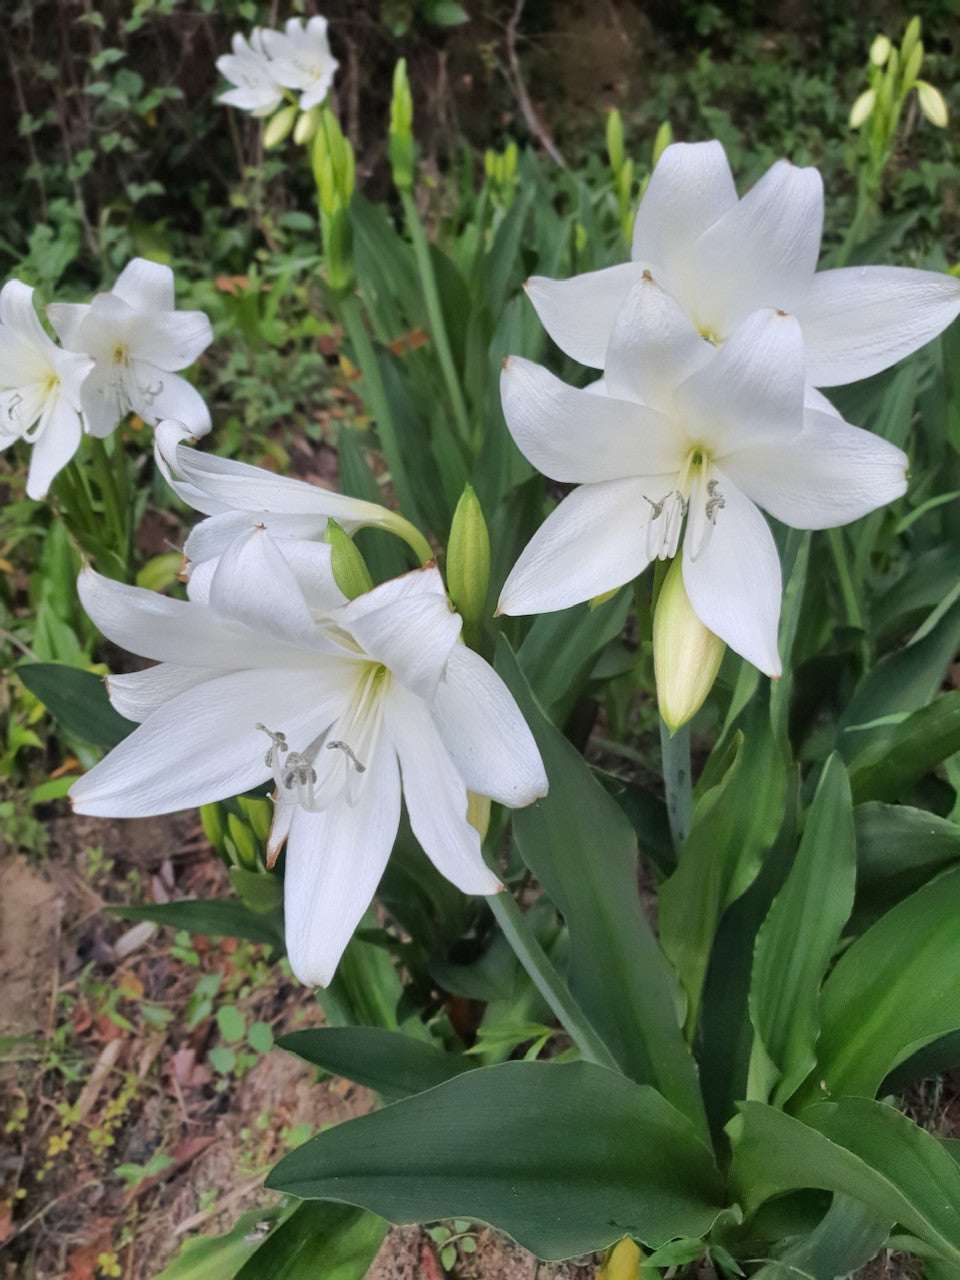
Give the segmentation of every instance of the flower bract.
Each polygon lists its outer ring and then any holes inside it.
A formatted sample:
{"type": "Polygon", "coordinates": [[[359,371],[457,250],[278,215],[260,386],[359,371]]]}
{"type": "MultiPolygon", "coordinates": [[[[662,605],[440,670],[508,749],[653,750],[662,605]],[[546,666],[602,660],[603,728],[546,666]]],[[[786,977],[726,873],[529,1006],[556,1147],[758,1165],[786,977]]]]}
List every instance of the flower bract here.
{"type": "Polygon", "coordinates": [[[238,794],[272,779],[276,814],[268,848],[273,858],[286,840],[285,911],[287,948],[294,972],[306,983],[325,984],[377,886],[397,833],[402,793],[414,834],[439,871],[466,893],[490,894],[501,886],[481,856],[479,835],[467,820],[468,790],[510,805],[525,805],[546,792],[546,778],[534,740],[507,688],[484,660],[459,642],[460,618],[451,610],[436,568],[413,571],[345,604],[331,577],[328,546],[291,540],[276,543],[265,529],[253,529],[230,544],[207,581],[191,584],[188,602],[171,600],[85,572],[80,580],[80,598],[107,638],[160,664],[107,682],[113,705],[141,725],[71,789],[74,806],[81,813],[121,817],[166,813],[238,794]]]}

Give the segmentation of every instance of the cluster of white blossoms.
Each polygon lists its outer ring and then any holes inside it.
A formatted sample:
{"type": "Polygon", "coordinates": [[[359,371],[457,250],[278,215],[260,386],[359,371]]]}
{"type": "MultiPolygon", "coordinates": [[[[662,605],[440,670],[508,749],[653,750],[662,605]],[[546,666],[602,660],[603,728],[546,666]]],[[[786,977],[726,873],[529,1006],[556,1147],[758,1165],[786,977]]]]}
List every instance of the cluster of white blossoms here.
{"type": "Polygon", "coordinates": [[[238,33],[232,37],[232,53],[217,58],[216,67],[235,87],[219,95],[218,101],[245,110],[258,117],[270,115],[284,100],[286,89],[299,92],[299,109],[304,112],[322,103],[330,89],[338,63],[329,50],[326,18],[315,16],[307,20],[290,18],[282,32],[257,27],[253,30],[249,39],[238,33]]]}
{"type": "Polygon", "coordinates": [[[585,391],[571,388],[534,363],[511,357],[501,382],[505,420],[520,449],[546,476],[577,486],[555,509],[525,549],[504,585],[498,610],[509,615],[555,610],[602,595],[634,579],[653,559],[671,557],[682,547],[683,584],[697,617],[730,647],[772,677],[780,673],[777,638],[782,589],[777,546],[758,507],[796,529],[841,526],[905,493],[907,457],[893,445],[845,422],[818,389],[852,382],[880,371],[937,335],[960,313],[960,281],[942,273],[883,266],[816,271],[823,217],[822,183],[818,171],[778,161],[741,200],[720,143],[675,144],[664,150],[637,213],[630,263],[560,281],[532,277],[526,290],[549,334],[567,354],[604,375],[585,391]]]}
{"type": "Polygon", "coordinates": [[[200,394],[176,372],[192,364],[213,339],[210,321],[204,313],[176,311],[172,269],[144,259],[133,259],[121,273],[111,291],[99,294],[88,304],[55,303],[46,312],[63,346],[59,346],[46,334],[34,307],[33,290],[18,280],[10,280],[0,292],[0,449],[22,438],[33,444],[26,491],[31,498],[43,498],[56,474],[69,462],[79,445],[83,431],[100,438],[109,435],[129,411],[152,424],[172,415],[183,422],[196,437],[210,431],[210,415],[200,394]]]}
{"type": "Polygon", "coordinates": [[[382,584],[348,602],[334,581],[329,545],[290,534],[277,537],[247,515],[244,527],[190,574],[187,601],[176,601],[84,571],[78,588],[86,610],[106,638],[160,665],[107,681],[113,707],[141,726],[73,786],[70,795],[77,813],[129,818],[165,813],[238,795],[273,779],[275,813],[267,850],[272,861],[286,841],[284,892],[286,945],[293,971],[305,984],[326,984],[376,888],[396,838],[403,795],[414,834],[439,871],[466,893],[491,894],[503,887],[482,859],[480,834],[468,821],[468,791],[517,807],[546,793],[547,781],[536,744],[512,696],[490,665],[460,642],[461,618],[452,610],[438,570],[432,565],[382,584]]]}

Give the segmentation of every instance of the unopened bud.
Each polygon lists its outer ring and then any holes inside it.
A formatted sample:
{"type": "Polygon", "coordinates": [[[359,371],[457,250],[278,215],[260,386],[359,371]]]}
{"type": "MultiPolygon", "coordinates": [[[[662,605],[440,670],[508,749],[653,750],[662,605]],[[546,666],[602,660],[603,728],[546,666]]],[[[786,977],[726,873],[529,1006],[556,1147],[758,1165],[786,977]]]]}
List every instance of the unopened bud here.
{"type": "Polygon", "coordinates": [[[480,504],[472,487],[466,485],[453,517],[447,551],[446,567],[448,592],[455,607],[463,619],[465,640],[474,648],[479,638],[479,628],[485,612],[490,578],[490,543],[487,527],[480,504]]]}
{"type": "Polygon", "coordinates": [[[921,20],[919,15],[914,15],[908,24],[901,45],[901,58],[904,62],[909,58],[914,47],[920,41],[921,29],[921,20]]]}
{"type": "Polygon", "coordinates": [[[271,827],[273,815],[273,806],[269,800],[240,796],[236,802],[246,822],[257,839],[262,843],[266,842],[271,827]]]}
{"type": "Polygon", "coordinates": [[[294,125],[299,109],[294,105],[287,105],[275,113],[265,125],[263,137],[264,148],[269,149],[277,146],[286,139],[294,125]]]}
{"type": "Polygon", "coordinates": [[[885,35],[881,33],[875,37],[870,47],[869,56],[870,63],[878,68],[882,68],[885,64],[892,48],[891,40],[885,35]]]}
{"type": "Polygon", "coordinates": [[[249,871],[259,870],[258,844],[252,831],[234,814],[228,812],[226,826],[227,830],[228,846],[232,844],[235,855],[235,864],[249,871]]]}
{"type": "Polygon", "coordinates": [[[338,523],[329,519],[324,534],[324,541],[331,546],[331,570],[336,583],[347,599],[351,600],[371,589],[373,585],[371,576],[360,551],[338,523]]]}
{"type": "Polygon", "coordinates": [[[351,144],[345,137],[333,112],[326,105],[318,107],[317,126],[313,141],[312,161],[322,213],[333,214],[345,210],[349,205],[355,187],[355,160],[351,144]]]}
{"type": "Polygon", "coordinates": [[[490,797],[467,790],[467,821],[478,833],[482,844],[486,836],[489,825],[491,806],[491,801],[490,797]]]}
{"type": "Polygon", "coordinates": [[[606,145],[611,166],[615,175],[619,175],[625,160],[623,122],[619,110],[613,109],[608,113],[606,125],[606,145]]]}
{"type": "Polygon", "coordinates": [[[389,150],[394,182],[399,191],[412,189],[414,176],[412,123],[413,119],[413,106],[405,59],[400,59],[396,66],[393,79],[393,90],[390,108],[389,150]]]}
{"type": "Polygon", "coordinates": [[[672,127],[668,119],[659,126],[653,145],[652,162],[655,167],[667,146],[671,145],[673,140],[672,127]]]}
{"type": "Polygon", "coordinates": [[[295,142],[299,145],[305,145],[315,134],[320,121],[321,109],[320,105],[316,105],[300,115],[296,122],[293,135],[295,142]]]}
{"type": "Polygon", "coordinates": [[[850,113],[849,122],[850,127],[856,129],[861,127],[871,115],[876,104],[876,91],[871,88],[860,94],[854,103],[850,113]]]}
{"type": "Polygon", "coordinates": [[[693,717],[703,704],[715,681],[725,649],[724,641],[706,627],[694,611],[686,592],[682,574],[682,555],[678,554],[674,559],[662,584],[653,619],[653,644],[655,676],[660,714],[670,730],[674,732],[693,717]]]}
{"type": "Polygon", "coordinates": [[[632,1239],[624,1238],[612,1247],[606,1256],[598,1274],[598,1280],[643,1280],[643,1253],[632,1239]]]}
{"type": "Polygon", "coordinates": [[[922,42],[918,42],[913,48],[909,55],[904,58],[903,82],[904,90],[908,91],[916,81],[922,66],[924,55],[924,48],[922,42]]]}
{"type": "Polygon", "coordinates": [[[934,125],[941,128],[946,127],[949,119],[947,105],[941,93],[936,87],[925,81],[917,80],[916,86],[920,108],[925,117],[934,125]]]}
{"type": "Polygon", "coordinates": [[[225,831],[222,812],[218,801],[201,805],[199,810],[202,826],[207,839],[211,845],[218,853],[222,853],[225,831]]]}

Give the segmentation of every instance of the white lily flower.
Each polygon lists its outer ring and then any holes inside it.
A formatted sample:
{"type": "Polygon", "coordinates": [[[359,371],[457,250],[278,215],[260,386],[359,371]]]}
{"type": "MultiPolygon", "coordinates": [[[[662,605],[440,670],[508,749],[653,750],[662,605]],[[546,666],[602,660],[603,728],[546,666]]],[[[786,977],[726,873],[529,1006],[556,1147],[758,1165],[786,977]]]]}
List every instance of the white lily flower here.
{"type": "Polygon", "coordinates": [[[329,546],[288,541],[283,553],[265,530],[253,529],[226,549],[204,591],[182,603],[84,571],[79,593],[88,612],[108,639],[161,665],[107,681],[113,706],[142,724],[70,790],[76,811],[99,816],[132,817],[170,812],[239,794],[274,778],[276,812],[268,849],[274,858],[286,839],[285,906],[287,948],[293,970],[305,984],[326,984],[379,881],[398,829],[402,791],[414,834],[439,871],[466,893],[491,894],[502,887],[482,859],[479,836],[467,820],[468,790],[513,806],[528,804],[546,791],[547,781],[533,738],[506,686],[483,659],[459,643],[460,618],[452,612],[436,567],[417,570],[346,603],[331,579],[329,546]]]}
{"type": "Polygon", "coordinates": [[[960,312],[960,281],[944,273],[891,266],[853,267],[815,272],[823,220],[822,180],[817,170],[779,161],[739,200],[721,143],[673,144],[664,150],[637,211],[631,262],[559,281],[534,276],[527,283],[528,294],[550,336],[568,355],[591,367],[602,368],[618,311],[646,270],[674,296],[702,337],[715,344],[724,341],[750,312],[766,307],[795,315],[803,331],[807,382],[814,387],[842,385],[877,373],[936,337],[960,312]]]}
{"type": "Polygon", "coordinates": [[[898,448],[843,421],[822,395],[804,386],[803,343],[798,319],[772,310],[755,312],[717,349],[704,342],[679,303],[650,277],[637,284],[622,307],[609,342],[604,394],[570,387],[536,364],[511,356],[500,381],[506,422],[521,451],[538,469],[555,480],[580,485],[557,506],[526,547],[504,585],[498,610],[509,615],[555,610],[604,594],[635,578],[653,559],[672,557],[683,542],[682,580],[691,604],[702,623],[761,671],[778,676],[777,632],[782,588],[776,545],[758,506],[794,528],[819,529],[848,522],[905,493],[907,458],[898,448]]]}
{"type": "Polygon", "coordinates": [[[151,425],[169,416],[184,422],[195,436],[205,434],[211,427],[210,414],[200,394],[175,372],[192,364],[213,339],[209,318],[202,312],[176,311],[173,273],[170,267],[137,257],[124,268],[111,291],[97,295],[90,304],[59,303],[48,306],[48,316],[66,348],[91,356],[96,363],[82,386],[81,405],[87,430],[96,437],[108,436],[128,412],[135,412],[151,425]]]}
{"type": "Polygon", "coordinates": [[[219,94],[217,101],[250,112],[255,118],[270,115],[283,99],[283,87],[273,73],[272,66],[263,46],[261,28],[254,28],[248,41],[238,32],[232,36],[232,54],[221,55],[216,61],[216,66],[223,76],[236,87],[219,94]]]}
{"type": "Polygon", "coordinates": [[[245,463],[198,451],[188,446],[193,437],[181,422],[163,421],[155,429],[154,452],[159,469],[181,499],[208,517],[191,530],[183,550],[192,575],[202,563],[209,574],[231,541],[254,525],[262,525],[278,540],[322,540],[329,520],[335,520],[350,536],[363,527],[377,527],[413,542],[423,558],[431,558],[430,548],[408,521],[386,507],[325,489],[245,463]]]}
{"type": "Polygon", "coordinates": [[[52,480],[74,455],[82,438],[80,411],[81,386],[94,364],[88,357],[59,348],[43,329],[33,303],[33,289],[18,280],[10,280],[0,292],[0,450],[19,438],[33,444],[26,486],[27,495],[36,500],[44,497],[52,480]]]}
{"type": "Polygon", "coordinates": [[[291,18],[287,22],[283,33],[265,29],[262,34],[263,47],[270,58],[270,71],[278,83],[301,93],[299,104],[301,111],[307,111],[324,101],[332,84],[338,62],[331,54],[327,33],[328,24],[326,18],[315,16],[305,23],[303,19],[291,18]]]}

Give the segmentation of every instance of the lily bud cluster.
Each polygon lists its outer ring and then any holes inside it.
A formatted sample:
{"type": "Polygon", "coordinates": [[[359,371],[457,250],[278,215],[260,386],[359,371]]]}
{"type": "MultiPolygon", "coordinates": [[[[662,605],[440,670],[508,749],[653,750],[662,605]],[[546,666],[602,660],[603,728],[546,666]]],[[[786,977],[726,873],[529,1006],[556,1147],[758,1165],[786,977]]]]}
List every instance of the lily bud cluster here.
{"type": "Polygon", "coordinates": [[[0,293],[0,449],[21,438],[33,444],[26,494],[35,500],[44,497],[51,482],[77,451],[84,432],[99,438],[109,436],[128,413],[133,412],[152,425],[169,416],[184,422],[192,436],[204,435],[212,425],[207,407],[199,393],[176,372],[193,363],[213,339],[211,324],[205,313],[176,311],[173,272],[168,266],[137,258],[127,264],[110,291],[96,295],[89,304],[55,303],[46,312],[63,346],[58,346],[46,333],[35,310],[32,289],[18,280],[10,280],[0,293]]]}

